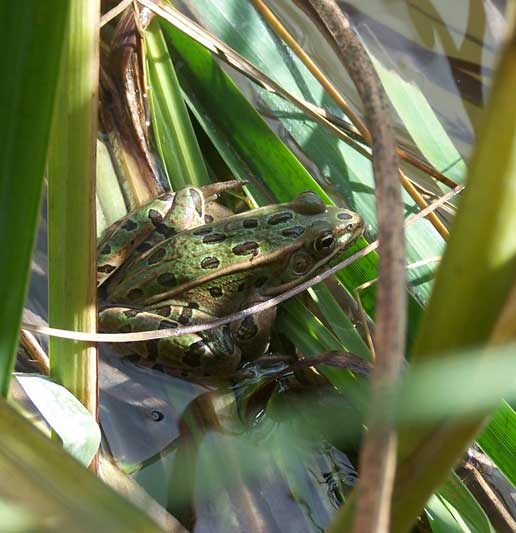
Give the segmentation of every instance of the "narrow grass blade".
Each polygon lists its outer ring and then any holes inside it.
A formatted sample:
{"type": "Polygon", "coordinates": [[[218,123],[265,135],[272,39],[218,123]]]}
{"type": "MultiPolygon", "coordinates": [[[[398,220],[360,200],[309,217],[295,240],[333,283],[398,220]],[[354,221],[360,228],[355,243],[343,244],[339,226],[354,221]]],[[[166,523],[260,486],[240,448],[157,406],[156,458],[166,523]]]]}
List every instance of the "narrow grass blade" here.
{"type": "MultiPolygon", "coordinates": [[[[54,326],[73,330],[96,331],[96,268],[95,193],[96,148],[99,62],[98,24],[100,13],[100,0],[85,2],[71,2],[66,26],[67,32],[61,67],[58,95],[53,119],[49,163],[48,223],[49,227],[49,323],[54,326]]],[[[50,338],[49,350],[52,378],[66,387],[96,416],[97,388],[97,366],[96,349],[89,344],[50,338]]]]}
{"type": "Polygon", "coordinates": [[[456,474],[452,474],[450,477],[436,494],[431,497],[425,509],[431,528],[434,533],[450,533],[454,532],[461,533],[468,531],[482,533],[496,533],[486,515],[471,493],[458,477],[456,474]]]}
{"type": "Polygon", "coordinates": [[[149,76],[151,103],[151,108],[153,112],[153,124],[159,152],[169,178],[173,177],[176,188],[189,184],[196,186],[204,185],[209,183],[208,173],[196,139],[175,71],[166,46],[158,20],[156,19],[150,25],[145,34],[145,38],[147,54],[147,67],[149,76]]]}
{"type": "Polygon", "coordinates": [[[448,479],[438,491],[437,496],[449,509],[456,521],[457,525],[462,526],[462,530],[477,531],[480,533],[495,533],[494,529],[482,508],[473,495],[456,474],[452,473],[448,479]]]}
{"type": "Polygon", "coordinates": [[[96,166],[97,178],[96,183],[97,205],[97,236],[99,237],[105,228],[121,218],[127,213],[127,210],[122,192],[109,153],[108,148],[104,142],[97,140],[97,162],[96,166]]]}
{"type": "Polygon", "coordinates": [[[466,174],[466,164],[448,136],[444,128],[433,111],[424,95],[416,85],[406,81],[393,69],[387,68],[371,54],[374,65],[387,92],[390,100],[419,149],[431,164],[446,176],[451,178],[458,183],[463,182],[466,174]]]}
{"type": "Polygon", "coordinates": [[[9,2],[0,2],[0,27],[5,48],[0,59],[1,70],[6,74],[0,86],[0,121],[2,125],[0,136],[0,207],[1,247],[5,256],[0,266],[0,393],[6,397],[16,354],[19,326],[27,286],[30,263],[38,217],[50,127],[50,120],[53,106],[68,3],[64,0],[51,3],[22,0],[13,4],[9,2]]]}
{"type": "Polygon", "coordinates": [[[501,471],[514,486],[516,486],[516,413],[512,407],[507,402],[503,402],[501,406],[495,412],[489,424],[477,439],[477,442],[483,450],[496,464],[501,471]]]}

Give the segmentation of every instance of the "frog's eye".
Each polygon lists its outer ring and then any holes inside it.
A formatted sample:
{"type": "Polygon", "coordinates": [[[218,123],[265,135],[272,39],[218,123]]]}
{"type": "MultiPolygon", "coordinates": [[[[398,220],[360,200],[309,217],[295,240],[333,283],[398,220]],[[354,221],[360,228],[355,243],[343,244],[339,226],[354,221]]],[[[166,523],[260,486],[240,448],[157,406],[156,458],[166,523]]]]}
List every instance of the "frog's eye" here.
{"type": "Polygon", "coordinates": [[[335,245],[335,238],[332,232],[328,231],[323,233],[315,240],[314,247],[317,253],[321,255],[326,255],[330,253],[334,249],[335,245]]]}

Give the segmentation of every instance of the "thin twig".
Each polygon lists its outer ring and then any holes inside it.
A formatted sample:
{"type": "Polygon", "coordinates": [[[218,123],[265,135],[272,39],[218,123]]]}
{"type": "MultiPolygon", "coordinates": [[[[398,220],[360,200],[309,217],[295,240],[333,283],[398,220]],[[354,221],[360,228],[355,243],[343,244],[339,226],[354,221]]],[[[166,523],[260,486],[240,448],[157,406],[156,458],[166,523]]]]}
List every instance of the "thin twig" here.
{"type": "Polygon", "coordinates": [[[45,375],[49,375],[49,359],[46,353],[32,333],[30,331],[26,331],[22,329],[20,332],[20,340],[24,347],[27,351],[31,358],[37,365],[41,373],[45,375]]]}
{"type": "Polygon", "coordinates": [[[112,20],[128,7],[128,6],[132,4],[133,0],[121,0],[116,6],[107,12],[100,18],[99,27],[102,27],[108,23],[112,20]]]}
{"type": "MultiPolygon", "coordinates": [[[[310,0],[310,4],[326,28],[335,45],[339,58],[356,86],[362,100],[373,148],[373,162],[376,184],[376,193],[379,234],[379,278],[377,298],[376,360],[371,379],[371,408],[367,422],[368,430],[362,447],[360,461],[360,473],[353,531],[387,533],[389,529],[392,491],[396,466],[397,438],[392,413],[382,407],[381,399],[385,397],[385,390],[396,383],[403,365],[406,325],[406,306],[405,251],[403,220],[403,208],[398,178],[399,168],[396,156],[396,147],[391,123],[388,99],[366,51],[347,18],[333,0],[310,0]]],[[[368,132],[362,131],[366,139],[368,132]]]]}

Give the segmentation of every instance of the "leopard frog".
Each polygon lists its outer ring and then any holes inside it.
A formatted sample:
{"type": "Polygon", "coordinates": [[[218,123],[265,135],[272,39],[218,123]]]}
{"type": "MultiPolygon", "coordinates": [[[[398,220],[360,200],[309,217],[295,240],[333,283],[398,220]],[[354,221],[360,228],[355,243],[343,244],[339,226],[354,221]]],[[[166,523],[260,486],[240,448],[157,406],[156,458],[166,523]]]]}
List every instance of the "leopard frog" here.
{"type": "MultiPolygon", "coordinates": [[[[99,316],[100,330],[104,332],[134,332],[178,327],[182,325],[200,323],[232,313],[287,290],[312,276],[333,260],[361,234],[363,226],[360,216],[349,210],[328,206],[313,192],[304,192],[289,203],[258,208],[241,214],[228,214],[214,208],[214,193],[229,186],[220,185],[203,188],[185,187],[174,194],[167,193],[131,213],[108,229],[98,247],[98,285],[104,304],[99,316]]],[[[137,354],[141,362],[187,376],[230,376],[242,363],[256,359],[266,353],[275,312],[273,308],[229,325],[203,332],[129,344],[125,349],[137,354]]]]}

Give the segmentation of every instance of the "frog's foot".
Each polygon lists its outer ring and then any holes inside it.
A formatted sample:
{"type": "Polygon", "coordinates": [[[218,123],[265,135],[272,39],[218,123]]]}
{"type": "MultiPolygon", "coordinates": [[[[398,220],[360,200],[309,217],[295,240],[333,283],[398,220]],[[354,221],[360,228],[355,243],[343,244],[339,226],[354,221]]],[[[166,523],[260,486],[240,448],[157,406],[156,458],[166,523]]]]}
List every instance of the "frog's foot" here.
{"type": "MultiPolygon", "coordinates": [[[[204,332],[168,337],[149,341],[128,343],[123,348],[124,352],[130,350],[140,356],[144,365],[185,371],[186,376],[223,376],[230,375],[238,368],[241,358],[241,353],[230,332],[229,327],[225,326],[204,332]]],[[[122,307],[113,307],[103,310],[99,315],[100,330],[104,332],[115,332],[134,333],[143,331],[176,328],[187,323],[191,324],[204,322],[212,317],[201,311],[179,305],[166,305],[159,308],[143,311],[122,307]]]]}

